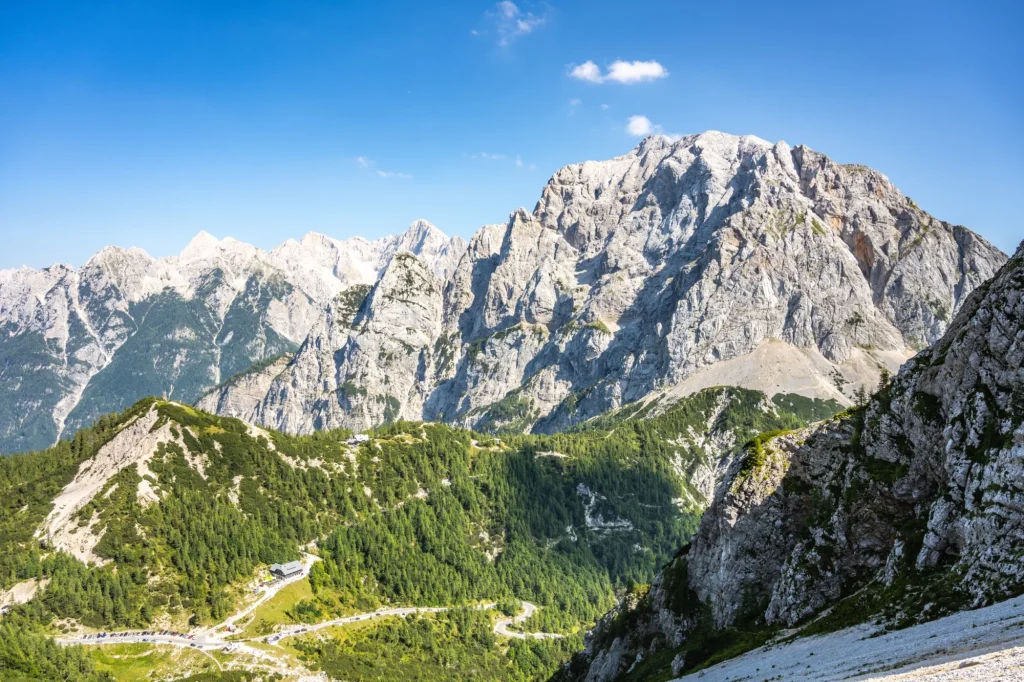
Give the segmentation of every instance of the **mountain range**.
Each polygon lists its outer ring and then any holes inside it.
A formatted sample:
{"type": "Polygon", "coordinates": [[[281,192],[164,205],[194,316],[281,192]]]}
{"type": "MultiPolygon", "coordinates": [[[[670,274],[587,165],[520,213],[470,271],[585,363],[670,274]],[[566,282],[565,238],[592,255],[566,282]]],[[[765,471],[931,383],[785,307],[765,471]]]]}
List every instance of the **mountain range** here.
{"type": "Polygon", "coordinates": [[[372,284],[397,252],[415,253],[441,279],[449,275],[465,246],[460,238],[448,238],[426,221],[417,221],[403,234],[371,242],[360,238],[339,241],[313,233],[267,252],[230,238],[218,240],[206,233],[198,234],[178,256],[157,259],[136,248],[105,247],[78,270],[63,264],[40,270],[26,268],[0,271],[0,368],[0,453],[49,447],[59,438],[94,422],[99,415],[122,410],[144,396],[155,395],[191,402],[222,381],[262,360],[297,349],[335,295],[353,287],[372,284]]]}
{"type": "Polygon", "coordinates": [[[533,213],[519,208],[506,223],[484,226],[466,244],[419,220],[405,234],[372,242],[357,238],[339,242],[315,233],[266,253],[236,240],[199,235],[177,257],[154,259],[138,249],[106,248],[79,270],[60,265],[40,271],[25,268],[0,272],[0,326],[7,334],[2,350],[0,451],[36,449],[146,395],[161,395],[297,435],[337,426],[361,429],[401,418],[445,422],[487,431],[553,432],[632,403],[637,408],[717,385],[745,386],[768,394],[791,393],[846,403],[939,337],[972,289],[993,275],[1006,256],[975,233],[929,216],[875,170],[835,162],[805,147],[709,132],[676,140],[654,135],[622,158],[567,166],[550,178],[533,213]]]}
{"type": "MultiPolygon", "coordinates": [[[[588,682],[707,679],[835,679],[837,657],[811,665],[774,653],[778,674],[760,670],[773,652],[883,638],[900,629],[932,658],[966,642],[931,644],[919,624],[981,607],[1014,609],[1006,600],[1024,593],[1024,474],[1020,466],[1024,436],[1024,244],[1011,259],[966,228],[932,218],[875,170],[838,163],[805,147],[709,132],[680,138],[650,137],[622,158],[566,166],[549,179],[533,212],[521,209],[463,242],[420,220],[399,236],[339,241],[313,233],[269,251],[202,233],[177,256],[156,259],[139,250],[108,247],[82,265],[0,271],[0,451],[35,450],[0,458],[0,680],[94,682],[128,679],[248,680],[385,679],[588,682]],[[297,581],[273,580],[267,566],[299,559],[297,581]],[[176,653],[160,659],[154,633],[176,653]]],[[[912,659],[875,649],[857,675],[896,669],[912,659]]]]}
{"type": "Polygon", "coordinates": [[[202,399],[202,407],[299,434],[332,427],[364,428],[396,418],[444,421],[478,429],[548,432],[569,427],[612,409],[667,400],[713,385],[740,385],[772,394],[785,391],[848,404],[858,390],[869,390],[916,351],[939,338],[970,291],[993,274],[1006,257],[974,233],[930,217],[879,173],[860,166],[842,166],[806,148],[711,132],[676,140],[653,136],[622,158],[563,167],[548,183],[533,213],[520,209],[503,225],[484,226],[473,238],[446,281],[417,258],[394,258],[368,293],[347,291],[319,318],[293,359],[261,368],[202,399]]]}

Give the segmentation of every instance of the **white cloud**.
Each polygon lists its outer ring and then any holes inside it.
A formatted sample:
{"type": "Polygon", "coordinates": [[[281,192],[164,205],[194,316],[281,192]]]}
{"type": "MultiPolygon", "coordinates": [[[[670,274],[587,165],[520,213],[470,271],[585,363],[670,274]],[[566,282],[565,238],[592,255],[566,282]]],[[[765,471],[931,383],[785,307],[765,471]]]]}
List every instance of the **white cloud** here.
{"type": "Polygon", "coordinates": [[[536,15],[528,11],[524,11],[513,2],[509,0],[503,0],[495,5],[494,9],[485,13],[484,18],[487,27],[479,30],[473,29],[470,33],[475,36],[490,35],[496,37],[498,46],[503,48],[507,47],[515,40],[520,37],[531,33],[536,29],[544,25],[547,21],[546,14],[536,15]]]}
{"type": "Polygon", "coordinates": [[[497,8],[500,15],[506,19],[514,19],[519,13],[518,7],[512,2],[508,0],[504,0],[501,2],[497,3],[497,8]]]}
{"type": "Polygon", "coordinates": [[[621,60],[613,62],[605,73],[592,61],[588,60],[582,64],[574,66],[569,72],[570,77],[583,81],[600,84],[611,81],[623,84],[630,84],[660,79],[669,76],[668,70],[657,61],[633,61],[629,62],[621,60]]]}
{"type": "Polygon", "coordinates": [[[582,100],[578,98],[572,98],[569,102],[569,106],[572,107],[576,107],[582,104],[582,100]]]}
{"type": "Polygon", "coordinates": [[[607,110],[610,106],[610,105],[602,103],[600,106],[602,110],[607,110]]]}
{"type": "MultiPolygon", "coordinates": [[[[411,179],[412,175],[406,173],[389,171],[377,169],[372,172],[382,178],[407,179],[411,179]]],[[[359,166],[365,169],[370,169],[375,165],[375,161],[365,156],[357,156],[354,159],[359,166]]]]}
{"type": "Polygon", "coordinates": [[[660,126],[654,126],[648,117],[640,115],[634,115],[629,118],[626,129],[629,134],[635,136],[646,136],[661,130],[660,126]]]}
{"type": "Polygon", "coordinates": [[[386,171],[382,170],[377,170],[376,174],[380,177],[388,179],[411,179],[413,176],[410,174],[399,172],[386,171]]]}
{"type": "Polygon", "coordinates": [[[574,78],[588,82],[599,83],[603,82],[603,77],[601,73],[601,69],[592,61],[588,61],[576,66],[570,70],[569,75],[574,78]]]}
{"type": "Polygon", "coordinates": [[[609,69],[607,79],[621,83],[628,84],[665,78],[669,75],[667,70],[657,61],[638,61],[628,62],[619,60],[613,63],[609,69]]]}

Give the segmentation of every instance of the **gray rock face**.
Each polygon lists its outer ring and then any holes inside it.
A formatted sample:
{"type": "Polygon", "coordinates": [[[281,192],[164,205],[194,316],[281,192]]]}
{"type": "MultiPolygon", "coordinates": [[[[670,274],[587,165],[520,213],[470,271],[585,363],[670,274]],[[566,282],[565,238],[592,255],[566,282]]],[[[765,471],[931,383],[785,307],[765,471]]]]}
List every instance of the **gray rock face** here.
{"type": "MultiPolygon", "coordinates": [[[[875,171],[859,166],[842,166],[807,148],[710,132],[673,141],[655,135],[621,158],[563,167],[547,184],[533,213],[519,209],[504,226],[488,225],[475,235],[443,285],[442,316],[417,330],[425,337],[414,398],[407,399],[379,382],[361,385],[365,396],[324,392],[343,375],[377,379],[347,364],[359,358],[344,350],[349,336],[317,337],[324,356],[295,374],[305,377],[267,395],[258,411],[267,426],[307,429],[320,422],[366,429],[382,413],[368,405],[397,398],[396,414],[481,428],[546,431],[561,428],[688,380],[696,383],[718,363],[729,362],[733,376],[751,376],[766,344],[782,342],[804,359],[781,379],[790,391],[848,401],[857,386],[873,387],[882,366],[892,371],[915,351],[938,339],[971,290],[993,274],[1006,257],[971,231],[931,218],[875,171]],[[298,422],[294,416],[307,409],[315,411],[298,422]]],[[[388,377],[404,370],[404,359],[379,373],[388,377]]],[[[398,322],[391,333],[401,335],[410,323],[398,322]]]]}
{"type": "Polygon", "coordinates": [[[300,433],[347,426],[353,423],[379,424],[402,418],[418,418],[422,413],[428,377],[433,373],[433,344],[440,331],[441,315],[441,282],[419,258],[407,252],[400,252],[393,258],[380,279],[353,316],[352,307],[342,310],[346,302],[339,299],[300,349],[291,365],[271,384],[265,400],[256,405],[252,418],[263,424],[273,423],[286,430],[300,433]]]}
{"type": "Polygon", "coordinates": [[[250,416],[254,405],[260,402],[266,394],[274,380],[287,369],[294,355],[285,353],[256,364],[245,371],[228,379],[221,387],[230,390],[213,390],[206,394],[196,403],[196,407],[207,412],[238,418],[243,420],[250,416]]]}
{"type": "Polygon", "coordinates": [[[1024,325],[1024,244],[992,280],[981,285],[967,299],[944,337],[909,361],[888,387],[877,392],[868,405],[844,417],[775,438],[737,463],[721,485],[692,543],[652,586],[642,607],[625,606],[592,633],[590,647],[565,674],[566,679],[609,680],[620,674],[637,655],[680,646],[700,628],[711,629],[762,622],[770,626],[791,627],[813,620],[846,596],[848,608],[898,624],[931,619],[957,609],[975,607],[1024,593],[1024,325]],[[620,664],[609,668],[608,657],[615,655],[620,664]],[[628,623],[629,636],[616,635],[628,623]]]}
{"type": "MultiPolygon", "coordinates": [[[[213,386],[263,360],[298,348],[336,295],[367,289],[400,253],[417,253],[432,271],[442,278],[452,271],[466,244],[459,238],[449,239],[426,221],[417,221],[403,234],[371,242],[360,238],[341,242],[315,233],[266,253],[234,239],[218,240],[203,232],[178,256],[156,259],[138,249],[105,248],[78,270],[60,264],[40,271],[28,268],[0,271],[0,368],[0,453],[47,447],[63,434],[90,423],[101,414],[121,410],[145,395],[162,395],[191,403],[213,386]]],[[[262,394],[255,396],[256,384],[250,381],[230,383],[237,396],[219,401],[229,413],[264,397],[270,382],[264,382],[262,394]]]]}

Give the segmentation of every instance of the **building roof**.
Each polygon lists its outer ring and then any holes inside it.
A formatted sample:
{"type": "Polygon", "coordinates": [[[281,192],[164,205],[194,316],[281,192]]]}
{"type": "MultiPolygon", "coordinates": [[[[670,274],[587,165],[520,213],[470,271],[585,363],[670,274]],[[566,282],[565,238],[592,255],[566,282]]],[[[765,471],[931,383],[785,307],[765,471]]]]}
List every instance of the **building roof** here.
{"type": "Polygon", "coordinates": [[[298,561],[293,561],[283,564],[274,564],[270,566],[270,571],[274,573],[279,573],[287,575],[302,572],[302,564],[298,561]]]}

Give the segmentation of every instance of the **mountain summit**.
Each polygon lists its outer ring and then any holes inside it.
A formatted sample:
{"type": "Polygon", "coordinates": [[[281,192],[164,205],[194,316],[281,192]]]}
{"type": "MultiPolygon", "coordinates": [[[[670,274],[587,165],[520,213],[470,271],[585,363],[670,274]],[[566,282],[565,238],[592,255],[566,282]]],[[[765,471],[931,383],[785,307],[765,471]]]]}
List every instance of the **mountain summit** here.
{"type": "Polygon", "coordinates": [[[555,430],[629,404],[650,408],[710,385],[742,385],[771,394],[789,392],[846,403],[942,334],[970,291],[994,274],[1006,256],[970,230],[933,218],[895,188],[883,174],[859,165],[841,165],[806,147],[711,131],[678,139],[650,136],[624,157],[567,166],[550,178],[533,213],[519,208],[504,225],[488,225],[476,233],[448,278],[411,264],[399,264],[403,275],[378,281],[358,310],[331,305],[288,367],[275,366],[247,383],[246,396],[233,395],[229,386],[206,398],[205,408],[228,405],[230,414],[302,433],[328,427],[364,427],[395,418],[441,420],[489,430],[555,430]],[[268,387],[262,399],[253,399],[253,385],[268,387]],[[442,312],[421,317],[414,308],[442,312]]]}

